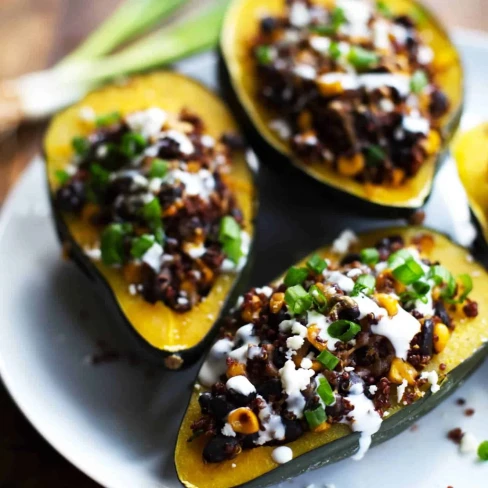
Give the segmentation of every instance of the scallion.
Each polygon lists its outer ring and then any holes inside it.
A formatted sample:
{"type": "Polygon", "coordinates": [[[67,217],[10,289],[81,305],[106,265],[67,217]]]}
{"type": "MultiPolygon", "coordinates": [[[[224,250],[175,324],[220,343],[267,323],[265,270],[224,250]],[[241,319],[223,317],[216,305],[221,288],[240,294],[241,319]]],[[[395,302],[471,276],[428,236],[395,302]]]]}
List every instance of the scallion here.
{"type": "Polygon", "coordinates": [[[132,241],[131,250],[131,254],[134,258],[139,259],[152,247],[155,242],[155,237],[151,235],[145,234],[139,237],[138,237],[132,241]]]}
{"type": "Polygon", "coordinates": [[[303,268],[295,267],[291,267],[287,272],[284,279],[284,284],[289,287],[303,283],[307,277],[309,273],[307,269],[303,268]]]}
{"type": "Polygon", "coordinates": [[[357,324],[351,321],[345,320],[338,320],[329,325],[328,330],[328,334],[332,337],[338,339],[343,342],[347,342],[354,338],[361,330],[361,327],[357,324]]]}
{"type": "Polygon", "coordinates": [[[160,159],[154,159],[151,164],[151,166],[148,174],[150,178],[162,178],[166,175],[169,168],[169,164],[167,161],[160,159]]]}
{"type": "Polygon", "coordinates": [[[335,397],[332,388],[326,378],[320,378],[319,382],[319,386],[317,388],[317,392],[319,396],[326,405],[332,405],[335,401],[335,397]]]}
{"type": "Polygon", "coordinates": [[[68,173],[64,170],[56,170],[55,172],[55,176],[59,184],[59,185],[63,186],[64,185],[69,181],[70,177],[68,173]]]}
{"type": "Polygon", "coordinates": [[[409,285],[415,282],[425,274],[420,264],[413,259],[408,259],[402,264],[398,266],[393,269],[392,273],[395,279],[396,279],[405,285],[409,285]]]}
{"type": "Polygon", "coordinates": [[[412,259],[412,255],[408,250],[404,249],[400,249],[389,256],[387,263],[389,268],[393,269],[402,264],[408,259],[412,259]]]}
{"type": "Polygon", "coordinates": [[[323,407],[320,405],[313,410],[305,410],[304,413],[305,418],[311,430],[315,429],[321,425],[326,421],[327,417],[326,413],[323,407]]]}
{"type": "Polygon", "coordinates": [[[140,154],[147,144],[145,138],[140,134],[131,132],[125,134],[122,136],[121,145],[120,149],[123,154],[129,158],[133,158],[140,154]]]}
{"type": "Polygon", "coordinates": [[[273,60],[273,51],[271,47],[267,45],[261,45],[256,48],[255,53],[258,63],[264,65],[270,65],[273,60]]]}
{"type": "Polygon", "coordinates": [[[348,61],[356,68],[360,70],[367,69],[372,67],[376,65],[379,61],[379,56],[373,51],[365,49],[359,46],[353,46],[350,51],[348,57],[348,61]]]}
{"type": "Polygon", "coordinates": [[[488,461],[488,441],[484,441],[480,443],[480,444],[477,451],[478,457],[483,461],[488,461]]]}
{"type": "Polygon", "coordinates": [[[353,291],[351,292],[351,296],[356,296],[362,293],[366,295],[371,295],[374,293],[376,281],[373,275],[363,274],[358,277],[354,285],[353,291]]]}
{"type": "Polygon", "coordinates": [[[103,114],[96,117],[95,121],[95,125],[100,128],[100,127],[104,127],[116,124],[117,123],[121,120],[121,116],[119,112],[114,111],[109,113],[103,114]]]}
{"type": "Polygon", "coordinates": [[[381,0],[376,2],[376,7],[378,12],[382,15],[387,18],[392,18],[393,14],[391,10],[387,4],[383,1],[382,2],[381,0]]]}
{"type": "Polygon", "coordinates": [[[335,60],[339,59],[342,53],[340,47],[339,43],[335,41],[332,41],[329,48],[329,54],[332,59],[335,60]]]}
{"type": "Polygon", "coordinates": [[[428,86],[429,82],[428,78],[426,74],[423,70],[418,70],[411,76],[410,87],[412,92],[416,94],[420,93],[428,86]]]}
{"type": "Polygon", "coordinates": [[[104,229],[101,236],[101,251],[103,263],[107,265],[119,265],[123,263],[124,259],[124,237],[131,229],[131,227],[125,224],[111,224],[104,229]]]}
{"type": "Polygon", "coordinates": [[[333,371],[339,362],[339,359],[334,355],[328,351],[324,350],[315,358],[329,370],[333,371]]]}
{"type": "Polygon", "coordinates": [[[327,264],[325,260],[316,254],[315,253],[306,263],[306,265],[309,270],[317,274],[321,273],[327,268],[327,264]]]}
{"type": "Polygon", "coordinates": [[[360,251],[360,254],[361,262],[368,265],[374,265],[378,263],[379,261],[379,251],[375,248],[365,248],[360,251]]]}
{"type": "Polygon", "coordinates": [[[321,289],[316,285],[312,285],[309,290],[308,292],[311,297],[312,297],[313,303],[319,312],[324,312],[327,307],[327,299],[325,295],[321,289]]]}
{"type": "Polygon", "coordinates": [[[71,143],[74,150],[76,154],[82,157],[86,155],[88,152],[90,148],[90,143],[87,138],[81,137],[74,137],[71,143]]]}
{"type": "Polygon", "coordinates": [[[372,144],[367,147],[366,152],[366,164],[371,167],[375,167],[379,165],[384,162],[386,158],[386,154],[384,150],[380,146],[372,144]]]}
{"type": "Polygon", "coordinates": [[[458,280],[461,282],[462,286],[462,292],[458,299],[459,303],[463,303],[473,288],[473,284],[471,276],[467,274],[462,274],[458,276],[458,280]]]}
{"type": "Polygon", "coordinates": [[[306,311],[311,308],[313,301],[311,296],[305,290],[301,285],[297,285],[287,288],[285,295],[285,300],[287,304],[290,311],[294,314],[300,314],[306,311]]]}
{"type": "Polygon", "coordinates": [[[153,198],[152,200],[147,203],[143,206],[141,211],[143,219],[147,222],[150,227],[158,227],[161,222],[161,214],[162,212],[159,200],[157,198],[153,198]]]}
{"type": "Polygon", "coordinates": [[[241,244],[242,244],[241,235],[241,228],[235,219],[231,216],[225,216],[221,219],[219,234],[219,241],[221,242],[223,251],[232,262],[237,263],[242,255],[241,244]]]}

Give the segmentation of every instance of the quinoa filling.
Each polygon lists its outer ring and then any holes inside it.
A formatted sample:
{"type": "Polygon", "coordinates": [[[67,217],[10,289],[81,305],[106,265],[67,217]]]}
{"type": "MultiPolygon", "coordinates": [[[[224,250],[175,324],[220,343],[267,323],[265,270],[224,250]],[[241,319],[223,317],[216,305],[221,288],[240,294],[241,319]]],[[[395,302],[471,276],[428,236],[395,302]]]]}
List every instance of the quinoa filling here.
{"type": "Polygon", "coordinates": [[[253,41],[252,52],[258,83],[258,97],[276,116],[269,126],[281,138],[289,142],[294,153],[305,162],[320,162],[343,175],[364,183],[398,186],[415,176],[427,159],[438,151],[441,143],[440,118],[448,111],[449,101],[435,81],[437,72],[431,48],[424,42],[414,19],[406,15],[395,16],[383,2],[372,3],[366,0],[336,0],[334,8],[328,8],[308,0],[287,0],[284,16],[262,16],[257,37],[253,41]]]}
{"type": "MultiPolygon", "coordinates": [[[[252,289],[240,299],[233,313],[228,319],[221,338],[214,344],[199,374],[199,383],[205,388],[198,398],[202,416],[192,424],[193,436],[206,436],[207,440],[202,454],[206,462],[215,463],[234,458],[243,450],[265,445],[280,445],[296,440],[308,431],[323,432],[336,423],[347,423],[354,432],[361,432],[359,452],[354,456],[360,459],[371,445],[371,436],[379,430],[383,419],[394,404],[408,405],[423,396],[429,387],[433,393],[439,390],[439,374],[435,371],[422,371],[433,357],[445,348],[455,327],[455,312],[471,318],[478,316],[478,304],[468,298],[473,282],[467,273],[454,277],[445,267],[424,257],[434,244],[432,234],[420,234],[407,243],[399,235],[383,239],[374,247],[345,255],[340,262],[332,262],[314,254],[304,265],[290,268],[282,281],[270,286],[252,289]]],[[[289,458],[288,446],[287,453],[277,452],[273,459],[289,458]]],[[[344,239],[336,240],[335,247],[344,247],[344,239]]]]}
{"type": "Polygon", "coordinates": [[[219,273],[239,272],[246,262],[250,239],[244,227],[243,216],[228,182],[233,150],[243,150],[241,138],[232,134],[225,134],[218,141],[206,133],[204,122],[187,109],[176,115],[155,107],[121,117],[117,112],[96,117],[90,107],[84,107],[79,116],[96,127],[90,135],[73,139],[74,156],[66,171],[57,171],[60,186],[55,195],[56,207],[61,211],[73,214],[100,230],[100,242],[85,251],[90,258],[121,269],[131,294],[139,294],[150,303],[160,301],[177,312],[187,312],[208,295],[219,273]]]}

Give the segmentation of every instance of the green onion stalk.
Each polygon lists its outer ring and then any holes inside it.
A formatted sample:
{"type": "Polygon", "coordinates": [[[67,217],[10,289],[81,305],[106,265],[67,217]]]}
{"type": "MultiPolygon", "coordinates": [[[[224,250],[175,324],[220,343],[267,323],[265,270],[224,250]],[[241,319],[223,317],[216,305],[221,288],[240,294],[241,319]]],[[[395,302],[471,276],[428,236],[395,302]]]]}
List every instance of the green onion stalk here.
{"type": "Polygon", "coordinates": [[[133,73],[139,72],[166,65],[193,54],[215,47],[218,43],[221,25],[228,1],[219,1],[215,6],[176,24],[163,27],[119,52],[97,59],[71,61],[47,70],[29,74],[12,81],[0,82],[0,131],[14,127],[22,120],[44,118],[77,101],[89,91],[107,81],[133,73]]]}

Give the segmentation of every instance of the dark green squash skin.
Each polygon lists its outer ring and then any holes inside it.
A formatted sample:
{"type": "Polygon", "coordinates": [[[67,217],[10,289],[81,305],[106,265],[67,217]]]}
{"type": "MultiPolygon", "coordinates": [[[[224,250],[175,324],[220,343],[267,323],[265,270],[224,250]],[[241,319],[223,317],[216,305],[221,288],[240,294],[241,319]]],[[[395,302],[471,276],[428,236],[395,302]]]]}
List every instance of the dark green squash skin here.
{"type": "MultiPolygon", "coordinates": [[[[429,392],[421,399],[397,412],[389,418],[384,420],[378,433],[373,435],[372,442],[372,447],[390,439],[412,426],[415,422],[439,405],[442,401],[453,393],[472,374],[488,355],[488,342],[481,347],[472,356],[450,372],[442,383],[439,391],[434,394],[429,392]]],[[[353,433],[321,447],[317,448],[282,465],[278,468],[236,488],[261,488],[278,483],[312,470],[334,463],[351,456],[359,449],[359,433],[353,433]]]]}
{"type": "MultiPolygon", "coordinates": [[[[334,200],[340,205],[352,210],[356,214],[381,218],[389,218],[393,219],[402,218],[407,219],[419,209],[425,206],[431,196],[434,180],[441,166],[450,156],[449,146],[459,127],[464,110],[465,102],[465,80],[463,75],[461,88],[462,97],[457,110],[441,130],[443,141],[442,149],[437,156],[435,163],[435,168],[428,195],[416,205],[409,207],[390,206],[372,202],[349,193],[347,188],[339,189],[330,185],[325,181],[304,171],[302,165],[293,158],[282,153],[268,143],[256,127],[241,101],[234,87],[227,62],[223,52],[223,46],[221,42],[220,49],[220,80],[225,90],[226,98],[237,119],[246,128],[246,134],[250,134],[250,138],[261,159],[268,162],[274,161],[276,165],[276,170],[282,171],[283,163],[293,168],[292,178],[303,176],[317,184],[316,191],[323,191],[324,187],[334,200]]],[[[423,5],[417,4],[417,8],[420,14],[430,18],[445,35],[450,38],[436,15],[428,8],[423,5]]],[[[462,62],[458,53],[458,63],[462,62]]]]}
{"type": "MultiPolygon", "coordinates": [[[[157,348],[151,345],[136,331],[118,305],[114,292],[70,233],[61,213],[56,205],[54,197],[48,182],[47,183],[53,220],[58,238],[63,248],[67,250],[68,256],[90,281],[93,288],[104,302],[109,304],[116,319],[115,323],[120,324],[127,330],[134,343],[134,347],[145,359],[154,364],[170,370],[179,370],[190,366],[198,360],[209,346],[218,330],[221,319],[227,315],[239,296],[245,290],[255,255],[256,229],[255,224],[247,261],[245,266],[236,278],[234,283],[217,318],[203,340],[189,349],[173,352],[157,348]]],[[[253,225],[258,214],[259,202],[257,191],[257,179],[259,171],[259,164],[255,167],[249,164],[249,157],[247,154],[246,159],[252,178],[254,194],[253,199],[253,225]]],[[[45,155],[43,161],[47,161],[45,155]]]]}

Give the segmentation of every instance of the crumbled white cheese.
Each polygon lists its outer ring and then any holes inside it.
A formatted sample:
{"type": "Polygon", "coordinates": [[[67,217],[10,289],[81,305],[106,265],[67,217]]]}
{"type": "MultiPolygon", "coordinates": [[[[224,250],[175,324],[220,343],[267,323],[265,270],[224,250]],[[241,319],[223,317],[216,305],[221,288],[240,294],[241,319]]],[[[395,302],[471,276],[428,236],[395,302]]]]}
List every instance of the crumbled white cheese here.
{"type": "Polygon", "coordinates": [[[162,178],[154,177],[156,178],[151,178],[149,181],[148,190],[154,193],[158,193],[161,187],[163,180],[163,178],[162,178]]]}
{"type": "Polygon", "coordinates": [[[324,275],[327,282],[337,284],[344,292],[348,293],[352,292],[354,288],[354,284],[355,284],[353,280],[342,273],[338,271],[333,271],[329,272],[328,270],[324,270],[324,275]]]}
{"type": "Polygon", "coordinates": [[[278,464],[283,464],[288,462],[292,460],[293,458],[293,452],[290,447],[285,446],[282,446],[275,448],[272,453],[272,459],[278,464]]]}
{"type": "Polygon", "coordinates": [[[307,388],[310,383],[310,378],[314,376],[315,372],[311,369],[295,368],[295,363],[291,360],[287,360],[284,365],[279,371],[280,376],[283,389],[288,396],[287,401],[287,409],[299,418],[303,418],[303,412],[305,405],[305,399],[301,393],[301,391],[307,388]]]}
{"type": "Polygon", "coordinates": [[[261,288],[256,288],[255,290],[257,294],[263,294],[267,297],[269,298],[273,294],[273,290],[272,288],[268,286],[265,286],[261,288]]]}
{"type": "Polygon", "coordinates": [[[163,250],[162,246],[158,243],[154,243],[145,253],[142,257],[142,261],[149,265],[154,271],[159,272],[161,264],[161,258],[163,254],[163,250]]]}
{"type": "Polygon", "coordinates": [[[312,368],[313,362],[312,364],[312,360],[306,357],[304,358],[303,358],[300,364],[300,367],[304,369],[308,369],[312,368]]]}
{"type": "Polygon", "coordinates": [[[293,27],[301,28],[306,27],[310,23],[311,19],[311,15],[309,10],[306,4],[301,2],[294,2],[291,7],[289,15],[290,23],[293,27]]]}
{"type": "Polygon", "coordinates": [[[307,327],[304,326],[298,322],[295,321],[292,326],[292,333],[300,336],[301,337],[306,337],[307,335],[307,327]]]}
{"type": "Polygon", "coordinates": [[[233,437],[237,436],[231,425],[228,422],[222,427],[221,432],[224,436],[233,437]]]}
{"type": "Polygon", "coordinates": [[[360,86],[361,86],[371,91],[384,87],[391,87],[397,90],[401,97],[406,97],[410,92],[410,77],[406,75],[385,73],[369,73],[367,74],[363,74],[358,77],[360,86]]]}
{"type": "Polygon", "coordinates": [[[167,119],[167,113],[160,108],[154,107],[143,111],[135,112],[126,116],[126,121],[129,127],[135,132],[137,132],[147,139],[158,135],[167,119]]]}
{"type": "Polygon", "coordinates": [[[395,110],[395,106],[394,104],[390,99],[386,98],[382,98],[379,102],[379,106],[382,111],[389,113],[387,112],[392,112],[395,110]]]}
{"type": "Polygon", "coordinates": [[[188,196],[200,196],[202,199],[207,200],[215,189],[215,179],[211,172],[206,169],[202,169],[195,173],[190,173],[177,168],[168,173],[166,179],[168,183],[173,184],[179,182],[183,183],[185,186],[185,191],[188,196]]]}
{"type": "Polygon", "coordinates": [[[84,251],[85,255],[86,255],[91,259],[95,261],[97,261],[101,260],[102,255],[101,250],[100,248],[85,248],[84,251]]]}
{"type": "Polygon", "coordinates": [[[227,381],[226,386],[228,390],[232,390],[236,392],[245,396],[248,396],[256,392],[256,390],[253,384],[246,377],[242,375],[238,375],[231,378],[227,381]]]}
{"type": "Polygon", "coordinates": [[[338,0],[336,3],[337,7],[341,8],[344,12],[347,21],[345,24],[341,25],[339,31],[352,37],[369,38],[370,34],[370,30],[368,24],[372,14],[372,8],[370,3],[368,2],[353,0],[338,0]]]}
{"type": "Polygon", "coordinates": [[[352,244],[356,243],[358,239],[356,235],[352,230],[346,229],[334,240],[332,248],[333,252],[341,254],[345,253],[348,251],[352,244]]]}
{"type": "Polygon", "coordinates": [[[312,36],[309,41],[311,47],[316,51],[322,54],[328,54],[330,48],[331,42],[330,38],[321,36],[312,36]]]}
{"type": "Polygon", "coordinates": [[[284,120],[282,119],[275,119],[271,121],[268,124],[270,128],[271,129],[276,132],[281,139],[286,140],[290,139],[292,132],[290,125],[284,120]]]}
{"type": "Polygon", "coordinates": [[[426,65],[432,62],[434,58],[434,53],[432,49],[428,46],[420,46],[418,50],[418,52],[417,59],[420,64],[426,65]]]}
{"type": "Polygon", "coordinates": [[[408,384],[406,379],[403,379],[401,384],[397,386],[397,402],[400,403],[401,403],[402,400],[405,392],[405,390],[408,384]]]}
{"type": "Polygon", "coordinates": [[[420,378],[422,379],[426,379],[432,387],[430,389],[432,393],[435,393],[440,390],[440,386],[438,384],[439,379],[438,375],[436,371],[432,371],[428,372],[425,372],[421,373],[420,378]]]}
{"type": "Polygon", "coordinates": [[[369,385],[369,390],[370,394],[374,395],[377,392],[378,388],[376,385],[371,385],[370,387],[369,385]]]}
{"type": "Polygon", "coordinates": [[[461,453],[466,454],[478,452],[477,451],[479,444],[479,443],[475,436],[469,432],[465,432],[461,439],[459,447],[461,453]]]}
{"type": "Polygon", "coordinates": [[[197,259],[204,255],[207,251],[207,250],[203,244],[199,244],[199,245],[188,246],[186,250],[186,252],[191,258],[196,259],[197,259]]]}
{"type": "Polygon", "coordinates": [[[303,337],[297,336],[293,336],[288,338],[287,339],[286,344],[289,349],[294,350],[298,350],[303,346],[304,342],[304,341],[303,337]]]}
{"type": "Polygon", "coordinates": [[[231,466],[232,468],[236,468],[237,466],[237,464],[236,463],[232,463],[231,466]]]}
{"type": "Polygon", "coordinates": [[[135,295],[137,294],[137,288],[135,284],[130,284],[128,288],[129,292],[129,294],[134,296],[135,295]]]}
{"type": "Polygon", "coordinates": [[[374,43],[377,49],[385,50],[389,49],[391,45],[389,37],[389,24],[386,20],[380,19],[375,22],[373,27],[374,43]]]}
{"type": "Polygon", "coordinates": [[[179,151],[184,154],[189,155],[194,153],[195,149],[193,144],[186,134],[182,132],[172,129],[161,133],[158,136],[159,139],[163,139],[168,138],[178,143],[179,147],[179,151]]]}
{"type": "Polygon", "coordinates": [[[365,272],[360,268],[354,268],[347,272],[347,277],[352,278],[362,275],[365,272]]]}
{"type": "Polygon", "coordinates": [[[88,106],[84,106],[80,108],[79,113],[79,118],[84,121],[87,122],[92,122],[94,121],[96,117],[96,113],[94,109],[92,107],[88,106]]]}
{"type": "Polygon", "coordinates": [[[430,124],[428,120],[418,115],[411,115],[407,116],[404,116],[402,122],[402,128],[408,132],[415,133],[421,133],[425,135],[429,134],[430,124]]]}
{"type": "Polygon", "coordinates": [[[212,136],[208,135],[203,135],[201,138],[201,142],[203,146],[210,148],[214,147],[215,143],[215,139],[212,136]]]}
{"type": "Polygon", "coordinates": [[[299,64],[295,66],[293,70],[294,74],[304,79],[307,79],[312,80],[316,78],[317,74],[316,69],[313,67],[309,65],[303,64],[299,64]]]}

